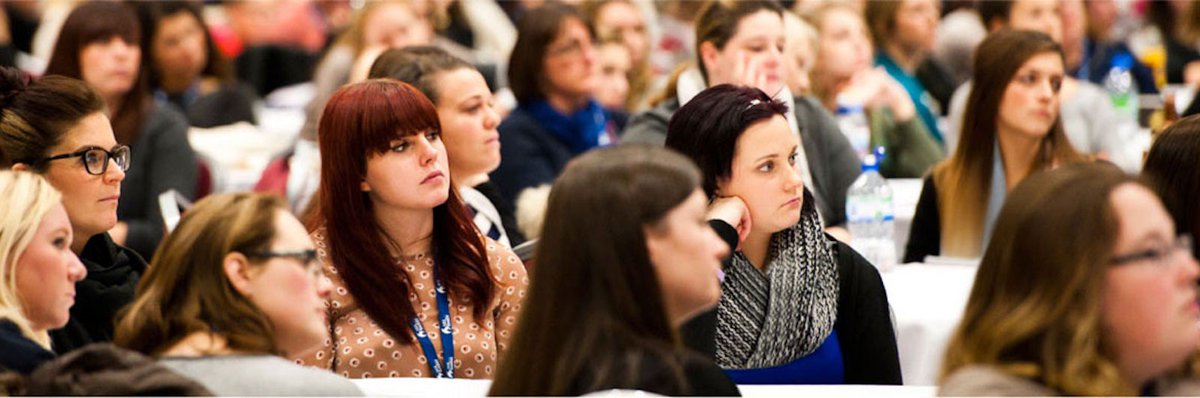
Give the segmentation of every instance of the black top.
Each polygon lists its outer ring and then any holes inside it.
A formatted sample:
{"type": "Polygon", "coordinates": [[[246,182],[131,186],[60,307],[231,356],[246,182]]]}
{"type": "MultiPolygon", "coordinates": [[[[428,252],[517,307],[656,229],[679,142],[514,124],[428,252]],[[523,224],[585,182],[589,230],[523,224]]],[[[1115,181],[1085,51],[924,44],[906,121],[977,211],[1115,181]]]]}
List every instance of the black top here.
{"type": "Polygon", "coordinates": [[[490,181],[488,181],[472,187],[485,196],[496,208],[500,216],[502,225],[509,240],[511,246],[515,247],[526,241],[526,239],[518,227],[514,214],[515,214],[514,205],[503,197],[497,187],[490,181]]]}
{"type": "Polygon", "coordinates": [[[257,98],[252,88],[235,82],[222,83],[215,91],[189,99],[185,94],[165,94],[165,100],[174,106],[176,110],[186,115],[188,123],[193,127],[208,128],[227,125],[239,122],[257,123],[253,110],[254,104],[257,98]]]}
{"type": "Polygon", "coordinates": [[[637,390],[668,396],[741,396],[739,389],[712,361],[696,353],[686,349],[681,349],[672,354],[653,353],[644,351],[633,353],[628,357],[637,359],[636,364],[632,363],[617,372],[631,376],[631,380],[613,382],[608,385],[596,385],[585,377],[576,381],[568,395],[582,395],[594,392],[614,389],[637,390]],[[673,355],[681,368],[687,386],[678,386],[675,370],[662,359],[666,355],[673,355]]]}
{"type": "MultiPolygon", "coordinates": [[[[838,313],[834,328],[838,335],[842,357],[846,384],[889,384],[898,385],[902,383],[896,340],[891,321],[890,309],[881,277],[875,267],[847,245],[834,239],[839,282],[838,313]]],[[[715,308],[689,321],[681,330],[681,335],[686,345],[711,358],[715,357],[716,348],[715,335],[717,320],[717,312],[715,308]]],[[[738,239],[736,230],[726,222],[710,219],[710,224],[722,239],[732,247],[736,246],[738,239]]],[[[723,264],[728,267],[729,259],[723,264]]]]}
{"type": "Polygon", "coordinates": [[[515,205],[519,194],[526,189],[551,183],[563,169],[574,154],[569,146],[542,126],[528,111],[518,107],[505,118],[498,127],[500,138],[501,162],[498,168],[490,173],[490,178],[507,202],[515,205]]]}
{"type": "Polygon", "coordinates": [[[54,354],[23,335],[14,323],[6,319],[0,319],[0,371],[11,370],[23,374],[29,374],[41,364],[55,358],[54,354]]]}
{"type": "Polygon", "coordinates": [[[132,250],[115,244],[105,232],[89,239],[79,258],[87,270],[87,277],[76,284],[76,301],[70,310],[70,319],[63,328],[51,331],[52,345],[56,353],[62,354],[94,342],[106,342],[112,340],[115,320],[118,311],[133,300],[137,284],[147,267],[145,260],[132,250]]]}
{"type": "Polygon", "coordinates": [[[150,258],[163,236],[163,221],[157,197],[164,192],[173,189],[190,200],[195,198],[197,183],[197,158],[188,140],[188,125],[185,117],[165,103],[156,100],[151,111],[147,116],[139,136],[131,146],[132,155],[129,169],[121,186],[121,195],[117,210],[118,219],[127,223],[128,229],[125,245],[136,251],[144,258],[150,258]]]}
{"type": "Polygon", "coordinates": [[[938,198],[937,189],[931,176],[927,176],[924,180],[924,184],[913,217],[903,259],[903,263],[922,262],[927,255],[940,255],[940,216],[938,212],[938,198]]]}

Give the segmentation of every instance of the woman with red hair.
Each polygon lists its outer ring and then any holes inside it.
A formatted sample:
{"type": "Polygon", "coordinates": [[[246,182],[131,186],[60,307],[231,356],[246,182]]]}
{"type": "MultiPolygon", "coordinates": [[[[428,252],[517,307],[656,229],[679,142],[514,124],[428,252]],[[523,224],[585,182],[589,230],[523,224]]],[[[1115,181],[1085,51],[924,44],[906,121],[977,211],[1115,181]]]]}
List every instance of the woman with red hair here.
{"type": "Polygon", "coordinates": [[[511,336],[528,281],[523,265],[510,249],[483,236],[475,227],[460,195],[453,189],[437,112],[430,100],[414,87],[397,81],[377,79],[346,86],[334,93],[321,116],[318,138],[321,155],[321,181],[307,221],[325,272],[335,287],[326,307],[330,334],[324,348],[302,360],[351,378],[388,377],[490,378],[511,336]]]}

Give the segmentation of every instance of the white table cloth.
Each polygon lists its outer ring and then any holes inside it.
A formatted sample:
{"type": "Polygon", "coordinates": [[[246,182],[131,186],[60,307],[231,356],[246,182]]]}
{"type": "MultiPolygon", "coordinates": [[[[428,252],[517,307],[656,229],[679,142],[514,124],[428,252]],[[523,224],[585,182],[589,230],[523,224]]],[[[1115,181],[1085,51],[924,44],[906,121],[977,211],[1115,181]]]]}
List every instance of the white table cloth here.
{"type": "MultiPolygon", "coordinates": [[[[368,396],[409,397],[481,397],[485,396],[491,382],[487,380],[412,378],[387,378],[383,379],[357,379],[351,380],[368,396]]],[[[934,387],[926,386],[879,386],[857,385],[740,385],[739,389],[744,397],[808,397],[841,398],[914,397],[933,397],[936,391],[934,387]]]]}
{"type": "Polygon", "coordinates": [[[975,277],[976,266],[960,264],[906,264],[881,274],[894,315],[902,374],[906,385],[935,385],[947,342],[960,320],[975,277]]]}

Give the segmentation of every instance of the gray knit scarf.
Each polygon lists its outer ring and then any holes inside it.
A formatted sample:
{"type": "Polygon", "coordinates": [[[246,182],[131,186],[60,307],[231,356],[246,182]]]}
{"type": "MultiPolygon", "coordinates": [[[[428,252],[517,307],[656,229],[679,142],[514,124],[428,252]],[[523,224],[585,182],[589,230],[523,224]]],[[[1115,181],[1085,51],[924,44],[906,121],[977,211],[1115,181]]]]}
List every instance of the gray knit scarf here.
{"type": "Polygon", "coordinates": [[[735,253],[722,285],[722,294],[719,302],[716,335],[716,364],[725,369],[753,369],[783,365],[813,352],[821,345],[832,330],[836,320],[839,289],[838,278],[831,240],[826,237],[816,211],[815,201],[806,188],[799,222],[792,227],[774,234],[771,239],[765,272],[755,268],[740,251],[735,253]]]}

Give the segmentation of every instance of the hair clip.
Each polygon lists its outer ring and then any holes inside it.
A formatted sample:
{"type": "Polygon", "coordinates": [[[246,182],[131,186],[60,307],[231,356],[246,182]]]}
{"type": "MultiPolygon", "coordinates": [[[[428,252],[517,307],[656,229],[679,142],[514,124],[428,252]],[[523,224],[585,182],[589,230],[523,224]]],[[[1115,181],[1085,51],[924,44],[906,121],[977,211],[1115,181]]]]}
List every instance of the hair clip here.
{"type": "Polygon", "coordinates": [[[749,105],[744,109],[747,110],[762,103],[763,102],[759,99],[754,99],[749,102],[749,105]]]}

